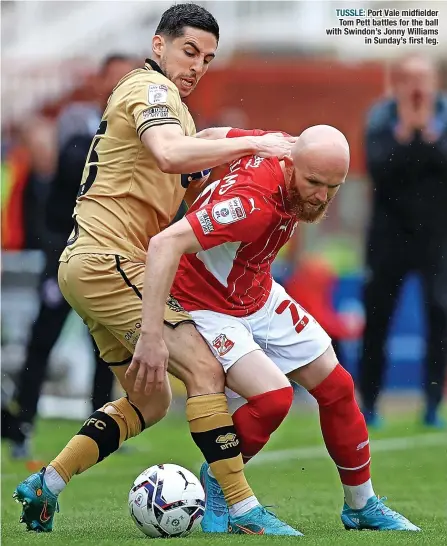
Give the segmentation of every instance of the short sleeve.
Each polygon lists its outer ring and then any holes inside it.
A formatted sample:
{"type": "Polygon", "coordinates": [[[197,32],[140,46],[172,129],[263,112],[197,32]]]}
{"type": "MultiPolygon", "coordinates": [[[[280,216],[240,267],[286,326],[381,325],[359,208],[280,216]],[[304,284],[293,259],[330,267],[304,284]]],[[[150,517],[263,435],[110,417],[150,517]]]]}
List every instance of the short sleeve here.
{"type": "Polygon", "coordinates": [[[141,137],[145,130],[156,125],[173,124],[182,125],[182,106],[178,90],[167,84],[157,75],[142,74],[136,81],[131,82],[132,87],[127,99],[127,111],[134,120],[138,136],[141,137]]]}
{"type": "Polygon", "coordinates": [[[197,132],[195,124],[192,117],[190,115],[188,119],[187,132],[187,136],[194,136],[196,133],[197,132]]]}
{"type": "Polygon", "coordinates": [[[185,111],[186,122],[185,131],[186,136],[194,136],[196,133],[196,127],[193,119],[187,107],[183,104],[185,111]]]}
{"type": "Polygon", "coordinates": [[[265,232],[269,230],[275,213],[274,208],[260,193],[240,188],[228,193],[222,200],[210,203],[197,210],[188,213],[186,217],[203,249],[205,250],[229,242],[239,242],[248,243],[253,242],[260,238],[265,232]]]}

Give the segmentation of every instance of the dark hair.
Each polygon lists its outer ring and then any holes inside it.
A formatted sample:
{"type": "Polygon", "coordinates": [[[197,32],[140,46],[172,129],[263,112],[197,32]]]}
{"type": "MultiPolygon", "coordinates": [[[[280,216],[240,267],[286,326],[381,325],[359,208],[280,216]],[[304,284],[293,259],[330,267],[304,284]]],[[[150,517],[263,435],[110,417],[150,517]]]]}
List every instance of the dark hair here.
{"type": "Polygon", "coordinates": [[[210,33],[215,36],[217,41],[219,41],[219,27],[215,18],[204,8],[196,4],[190,3],[184,3],[172,6],[164,12],[157,28],[155,34],[165,35],[174,38],[182,36],[184,32],[184,27],[193,27],[210,33]]]}

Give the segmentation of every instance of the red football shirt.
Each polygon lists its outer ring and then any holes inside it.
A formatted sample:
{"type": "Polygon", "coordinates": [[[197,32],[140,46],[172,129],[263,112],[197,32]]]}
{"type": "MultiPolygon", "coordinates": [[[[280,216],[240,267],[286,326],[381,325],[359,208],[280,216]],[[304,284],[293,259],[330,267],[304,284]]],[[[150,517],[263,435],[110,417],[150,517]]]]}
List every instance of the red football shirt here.
{"type": "MultiPolygon", "coordinates": [[[[297,218],[287,210],[286,193],[284,176],[278,158],[266,159],[255,156],[247,156],[232,163],[224,177],[207,187],[188,211],[186,217],[203,249],[196,254],[189,254],[182,257],[171,292],[187,310],[208,310],[238,316],[247,316],[259,310],[267,301],[272,285],[271,265],[281,247],[290,239],[297,225],[297,218]]],[[[238,130],[231,130],[228,137],[240,136],[249,132],[238,130]]],[[[249,134],[262,135],[263,131],[250,131],[249,134]]]]}

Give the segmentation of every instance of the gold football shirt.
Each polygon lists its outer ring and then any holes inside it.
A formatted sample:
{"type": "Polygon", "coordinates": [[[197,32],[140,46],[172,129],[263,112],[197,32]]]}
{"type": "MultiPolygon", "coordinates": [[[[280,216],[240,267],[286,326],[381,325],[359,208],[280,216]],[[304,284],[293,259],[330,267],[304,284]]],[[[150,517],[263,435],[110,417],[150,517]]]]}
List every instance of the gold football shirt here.
{"type": "Polygon", "coordinates": [[[141,142],[141,136],[148,128],[164,124],[178,124],[187,137],[195,134],[194,122],[175,85],[164,76],[156,63],[147,60],[144,68],[132,71],[119,81],[110,97],[99,128],[92,142],[84,170],[73,215],[75,225],[60,261],[67,261],[71,256],[82,253],[117,254],[134,261],[145,261],[149,239],[170,224],[178,209],[186,190],[182,187],[180,174],[167,174],[160,171],[152,154],[141,142]]]}

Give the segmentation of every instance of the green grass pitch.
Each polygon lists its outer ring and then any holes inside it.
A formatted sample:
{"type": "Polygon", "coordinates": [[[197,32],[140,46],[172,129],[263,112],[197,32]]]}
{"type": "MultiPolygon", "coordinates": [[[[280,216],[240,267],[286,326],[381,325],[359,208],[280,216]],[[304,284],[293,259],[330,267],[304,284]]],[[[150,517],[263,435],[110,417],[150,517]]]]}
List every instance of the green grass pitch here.
{"type": "MultiPolygon", "coordinates": [[[[187,538],[171,539],[176,546],[187,545],[288,544],[298,541],[308,545],[386,545],[390,544],[409,545],[416,544],[447,545],[447,435],[445,431],[429,432],[419,427],[415,413],[399,412],[388,413],[386,428],[371,434],[373,461],[373,481],[377,495],[388,497],[390,506],[404,514],[423,529],[422,533],[345,532],[339,517],[342,501],[341,490],[333,464],[324,452],[316,414],[308,411],[294,410],[274,436],[261,458],[247,467],[247,476],[257,496],[265,505],[274,505],[278,515],[305,533],[303,538],[208,535],[197,532],[187,538]]],[[[134,478],[145,468],[157,463],[174,462],[190,469],[197,474],[200,466],[200,454],[190,438],[183,414],[173,412],[166,420],[128,443],[133,452],[117,453],[83,475],[74,478],[60,498],[61,512],[56,514],[54,533],[37,535],[26,531],[18,522],[21,507],[10,498],[15,485],[29,473],[23,464],[9,460],[7,445],[2,445],[2,539],[4,545],[99,546],[140,546],[150,540],[140,533],[128,514],[127,495],[134,478]]],[[[50,460],[79,428],[79,423],[56,420],[39,421],[35,450],[40,459],[50,460]]]]}

